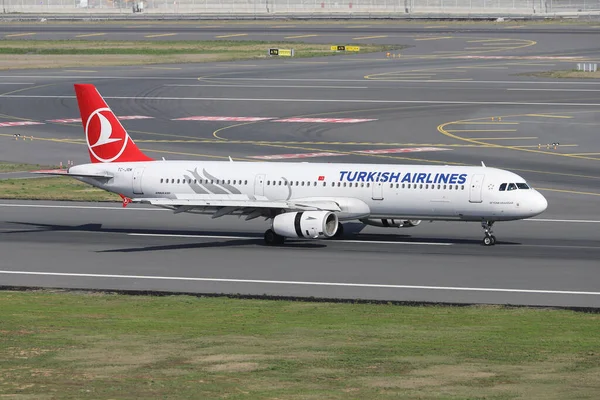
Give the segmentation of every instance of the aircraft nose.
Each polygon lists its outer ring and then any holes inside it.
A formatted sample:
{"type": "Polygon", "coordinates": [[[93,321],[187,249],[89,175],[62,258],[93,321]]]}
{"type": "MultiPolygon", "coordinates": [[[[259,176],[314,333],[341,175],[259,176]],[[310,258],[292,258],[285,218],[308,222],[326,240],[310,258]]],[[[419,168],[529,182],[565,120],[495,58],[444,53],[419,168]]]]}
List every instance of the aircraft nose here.
{"type": "Polygon", "coordinates": [[[535,216],[536,215],[540,214],[543,212],[547,209],[548,205],[547,199],[540,193],[536,191],[534,197],[533,195],[532,204],[532,210],[535,216]]]}

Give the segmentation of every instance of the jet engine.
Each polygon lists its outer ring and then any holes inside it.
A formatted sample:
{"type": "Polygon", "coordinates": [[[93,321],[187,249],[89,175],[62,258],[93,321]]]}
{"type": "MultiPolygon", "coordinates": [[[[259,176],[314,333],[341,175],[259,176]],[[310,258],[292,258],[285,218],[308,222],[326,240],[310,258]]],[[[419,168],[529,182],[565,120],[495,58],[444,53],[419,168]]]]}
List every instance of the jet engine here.
{"type": "Polygon", "coordinates": [[[392,227],[403,228],[414,227],[420,224],[422,220],[411,220],[389,219],[361,219],[360,221],[365,224],[368,225],[380,227],[392,227]]]}
{"type": "Polygon", "coordinates": [[[306,211],[304,212],[289,212],[277,215],[273,220],[272,229],[276,234],[284,237],[293,238],[299,237],[304,238],[318,239],[329,238],[335,235],[338,228],[338,219],[335,213],[327,211],[306,211]]]}

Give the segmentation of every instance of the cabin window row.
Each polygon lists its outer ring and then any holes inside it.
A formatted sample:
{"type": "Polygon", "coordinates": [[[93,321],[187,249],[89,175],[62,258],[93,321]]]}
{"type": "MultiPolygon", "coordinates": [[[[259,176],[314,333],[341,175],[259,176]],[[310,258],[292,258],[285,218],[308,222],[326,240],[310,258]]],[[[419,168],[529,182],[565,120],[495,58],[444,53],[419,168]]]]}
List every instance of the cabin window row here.
{"type": "Polygon", "coordinates": [[[199,179],[201,180],[193,179],[187,179],[161,178],[159,183],[174,184],[222,184],[243,185],[247,185],[249,181],[245,180],[219,180],[199,179]]]}
{"type": "MultiPolygon", "coordinates": [[[[403,189],[407,188],[408,189],[436,189],[436,185],[434,184],[428,185],[430,184],[409,184],[411,183],[405,184],[406,183],[400,184],[396,183],[396,184],[390,184],[390,188],[394,188],[394,185],[397,189],[401,187],[403,189]]],[[[464,190],[466,185],[455,185],[437,184],[437,189],[440,190],[464,190]]]]}

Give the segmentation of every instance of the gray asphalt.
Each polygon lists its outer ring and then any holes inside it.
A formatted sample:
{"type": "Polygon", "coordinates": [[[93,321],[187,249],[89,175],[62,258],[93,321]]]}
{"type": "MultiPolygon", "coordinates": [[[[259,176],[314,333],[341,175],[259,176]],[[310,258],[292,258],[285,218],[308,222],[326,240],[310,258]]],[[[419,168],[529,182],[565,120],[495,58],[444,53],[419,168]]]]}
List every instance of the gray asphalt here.
{"type": "Polygon", "coordinates": [[[363,54],[305,60],[267,59],[236,63],[90,68],[1,72],[0,123],[31,120],[41,125],[0,127],[0,160],[55,165],[62,161],[88,162],[80,123],[54,123],[47,120],[79,117],[71,85],[76,82],[94,82],[117,114],[153,117],[123,122],[138,144],[152,156],[173,159],[251,159],[257,156],[335,151],[340,156],[312,158],[306,161],[446,164],[480,164],[509,169],[522,175],[549,199],[549,210],[537,220],[499,224],[495,230],[500,242],[495,248],[480,247],[481,229],[476,224],[428,223],[412,229],[392,230],[369,228],[351,242],[296,242],[285,248],[266,248],[259,244],[264,225],[228,219],[172,216],[167,212],[93,209],[39,207],[39,203],[20,203],[28,207],[0,207],[1,285],[48,286],[259,294],[417,301],[496,303],[598,307],[600,302],[600,232],[598,225],[600,143],[597,139],[600,82],[531,77],[531,72],[571,68],[576,60],[595,60],[600,54],[595,36],[539,33],[525,48],[510,44],[491,50],[474,38],[397,41],[410,46],[399,59],[387,59],[385,54],[363,54]],[[313,123],[173,121],[187,116],[365,118],[377,120],[359,123],[313,123]],[[413,154],[360,153],[367,150],[416,147],[445,148],[413,154]],[[23,272],[118,275],[131,277],[52,275],[28,275],[23,272]],[[14,133],[33,136],[35,140],[14,140],[14,133]],[[131,236],[131,232],[159,236],[131,236]],[[560,142],[556,149],[545,144],[560,142]]]}

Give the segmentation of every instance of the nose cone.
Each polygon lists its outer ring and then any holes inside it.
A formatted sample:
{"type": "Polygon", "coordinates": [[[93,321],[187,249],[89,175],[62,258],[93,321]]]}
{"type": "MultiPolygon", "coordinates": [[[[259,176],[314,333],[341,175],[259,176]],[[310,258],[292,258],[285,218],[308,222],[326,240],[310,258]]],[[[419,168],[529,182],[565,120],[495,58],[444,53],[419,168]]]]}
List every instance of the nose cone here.
{"type": "Polygon", "coordinates": [[[548,203],[545,197],[540,193],[536,191],[532,197],[531,209],[533,216],[540,214],[546,210],[548,206],[548,203]]]}

